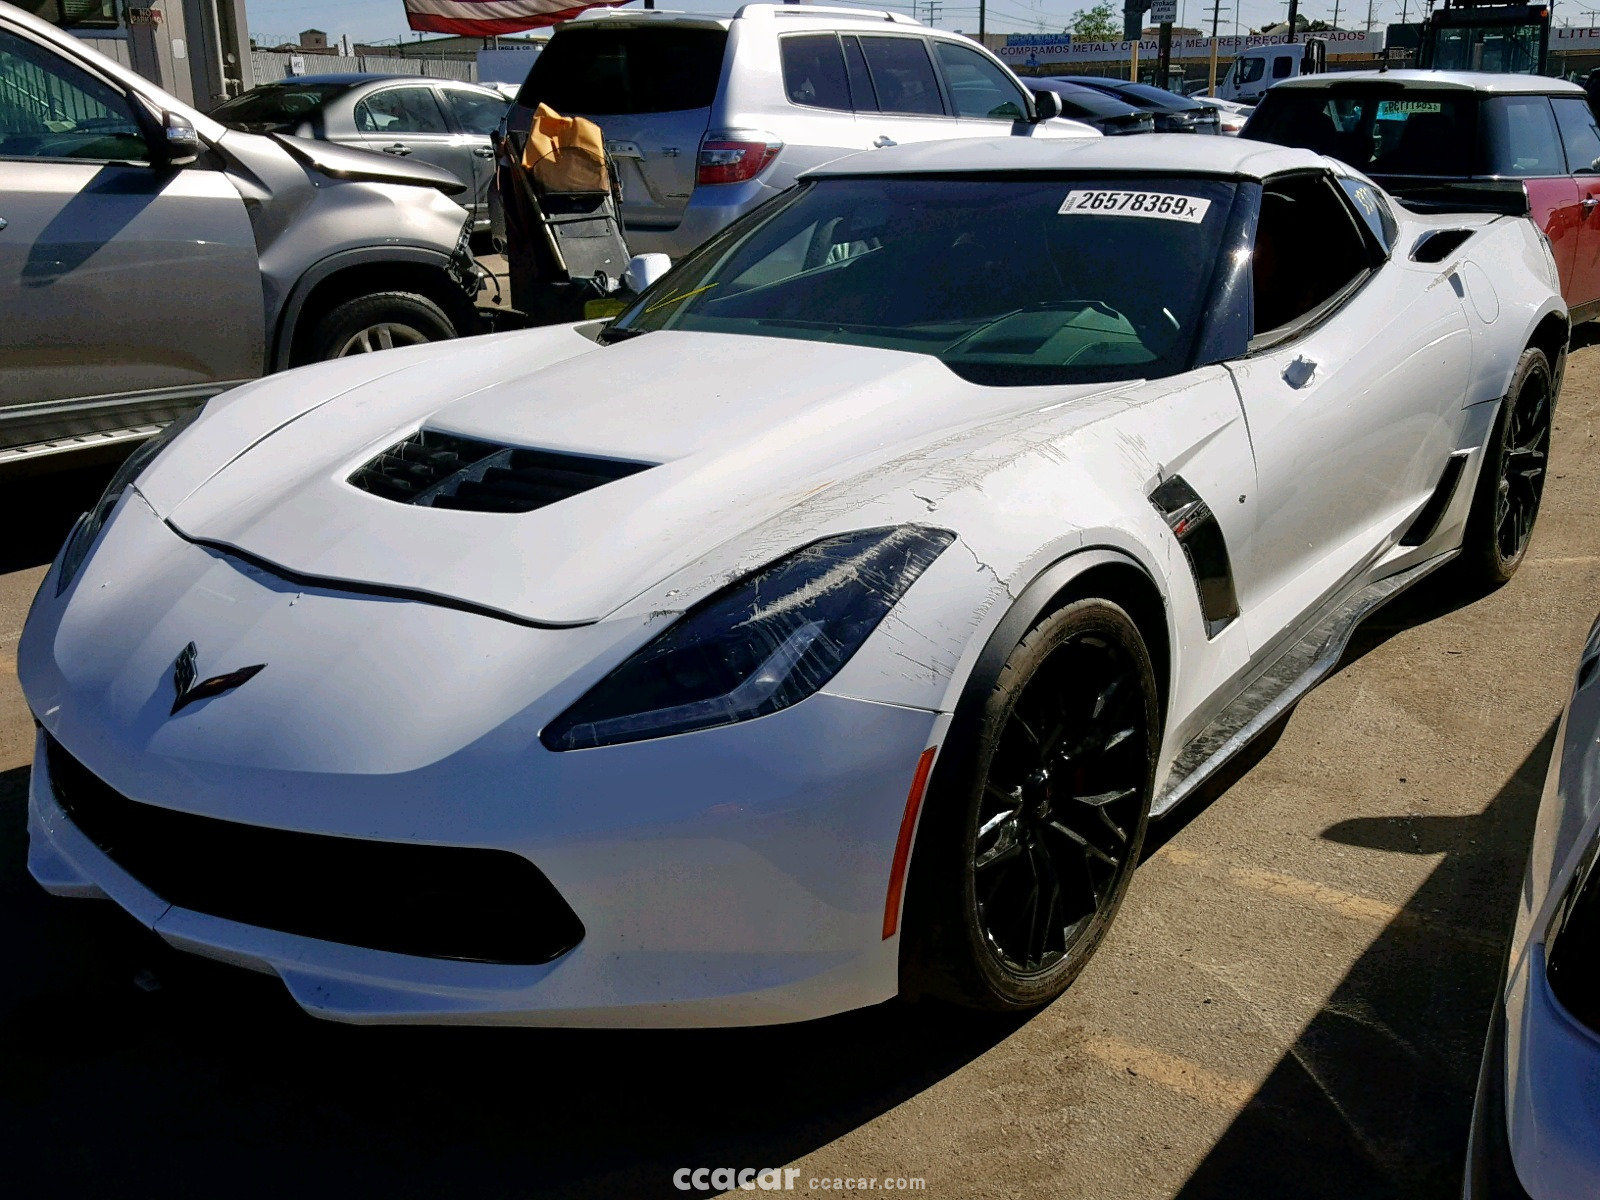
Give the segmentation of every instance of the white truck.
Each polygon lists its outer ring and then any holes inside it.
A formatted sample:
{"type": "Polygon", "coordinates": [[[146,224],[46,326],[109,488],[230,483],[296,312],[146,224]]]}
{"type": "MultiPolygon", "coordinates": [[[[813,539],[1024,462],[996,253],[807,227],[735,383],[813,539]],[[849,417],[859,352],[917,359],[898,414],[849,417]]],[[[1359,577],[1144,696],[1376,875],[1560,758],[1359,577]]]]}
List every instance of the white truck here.
{"type": "Polygon", "coordinates": [[[1222,99],[1253,104],[1276,82],[1295,76],[1322,73],[1326,68],[1326,44],[1317,38],[1306,41],[1263,45],[1241,51],[1224,77],[1217,82],[1216,95],[1222,99]]]}

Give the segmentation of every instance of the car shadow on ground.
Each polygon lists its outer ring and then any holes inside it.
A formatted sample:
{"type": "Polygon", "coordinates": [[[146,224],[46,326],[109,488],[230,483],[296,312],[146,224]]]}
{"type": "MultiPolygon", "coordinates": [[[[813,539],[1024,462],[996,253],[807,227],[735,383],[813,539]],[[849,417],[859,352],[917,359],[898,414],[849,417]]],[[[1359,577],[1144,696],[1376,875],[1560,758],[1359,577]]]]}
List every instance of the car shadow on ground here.
{"type": "Polygon", "coordinates": [[[1179,1193],[1180,1200],[1377,1200],[1442,1200],[1459,1195],[1466,1139],[1480,1058],[1556,728],[1555,722],[1481,815],[1431,818],[1410,813],[1337,822],[1321,835],[1339,844],[1403,854],[1444,854],[1441,862],[1361,957],[1179,1193]]]}
{"type": "Polygon", "coordinates": [[[641,1032],[353,1027],[319,1022],[299,1012],[277,980],[175,953],[109,903],[48,898],[27,876],[25,866],[26,767],[0,775],[0,1101],[0,1147],[9,1195],[179,1195],[225,1191],[231,1196],[530,1197],[679,1195],[670,1178],[679,1166],[776,1167],[818,1148],[936,1083],[1014,1032],[1021,1021],[990,1021],[928,1005],[890,1005],[798,1026],[728,1031],[641,1032]]]}

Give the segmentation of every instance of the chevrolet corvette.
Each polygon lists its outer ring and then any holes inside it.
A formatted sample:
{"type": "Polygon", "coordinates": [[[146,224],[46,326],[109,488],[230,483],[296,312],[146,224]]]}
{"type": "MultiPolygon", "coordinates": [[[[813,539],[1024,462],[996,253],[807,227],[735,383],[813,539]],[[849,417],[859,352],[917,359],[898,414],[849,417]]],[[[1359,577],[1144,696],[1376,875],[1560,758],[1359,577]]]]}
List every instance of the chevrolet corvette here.
{"type": "Polygon", "coordinates": [[[1356,622],[1447,563],[1462,588],[1503,584],[1523,558],[1538,509],[1569,328],[1549,247],[1525,218],[1409,213],[1349,167],[1306,151],[1224,139],[1152,136],[1063,143],[1000,139],[891,147],[825,165],[688,256],[615,318],[314,365],[227,392],[130,458],[49,569],[19,644],[18,677],[39,724],[29,807],[30,873],[55,895],[110,898],[174,946],[277,975],[306,1011],[341,1021],[674,1026],[784,1022],[925,994],[986,1010],[1023,1011],[1053,1000],[1084,967],[1123,900],[1151,818],[1174,808],[1330,671],[1356,622]]]}

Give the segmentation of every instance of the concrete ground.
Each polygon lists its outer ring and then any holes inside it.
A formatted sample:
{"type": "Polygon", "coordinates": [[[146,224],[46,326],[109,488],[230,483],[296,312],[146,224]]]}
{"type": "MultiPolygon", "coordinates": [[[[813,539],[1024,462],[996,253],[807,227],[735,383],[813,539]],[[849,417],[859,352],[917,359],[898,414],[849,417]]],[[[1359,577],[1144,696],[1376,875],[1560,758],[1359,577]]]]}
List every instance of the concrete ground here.
{"type": "Polygon", "coordinates": [[[1600,594],[1599,348],[1575,352],[1557,422],[1550,484],[1529,560],[1510,586],[1471,604],[1436,584],[1402,598],[1363,627],[1338,674],[1301,704],[1233,786],[1160,826],[1110,937],[1068,996],[1028,1021],[1003,1022],[897,1004],[800,1027],[756,1031],[631,1034],[339,1027],[302,1016],[274,980],[175,955],[107,903],[49,899],[25,875],[24,803],[32,727],[10,661],[30,597],[56,544],[109,472],[86,471],[0,490],[0,1047],[0,1188],[12,1196],[280,1195],[386,1197],[672,1196],[675,1168],[790,1166],[796,1193],[831,1195],[833,1179],[924,1179],[926,1194],[945,1197],[1443,1199],[1455,1195],[1479,1052],[1557,716],[1600,594]]]}

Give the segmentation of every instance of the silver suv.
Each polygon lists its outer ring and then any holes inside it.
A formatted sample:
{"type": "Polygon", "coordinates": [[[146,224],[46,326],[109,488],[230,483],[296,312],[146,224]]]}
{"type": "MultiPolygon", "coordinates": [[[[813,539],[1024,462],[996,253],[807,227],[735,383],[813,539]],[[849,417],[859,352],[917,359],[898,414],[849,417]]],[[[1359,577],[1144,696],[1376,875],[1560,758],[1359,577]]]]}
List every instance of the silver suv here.
{"type": "Polygon", "coordinates": [[[229,131],[48,24],[0,2],[0,472],[65,451],[138,439],[218,392],[271,370],[345,354],[454,336],[473,328],[476,275],[466,248],[467,212],[450,198],[465,185],[437,167],[315,141],[229,131]]]}
{"type": "Polygon", "coordinates": [[[959,33],[928,28],[901,14],[866,9],[801,5],[747,4],[730,17],[672,12],[595,10],[559,27],[533,66],[507,119],[510,131],[524,135],[540,102],[564,115],[588,117],[600,125],[623,181],[623,213],[630,249],[679,256],[791,183],[803,171],[848,153],[915,141],[994,136],[1099,137],[1089,126],[1059,119],[1060,101],[1052,92],[1036,97],[988,50],[959,33]]]}

